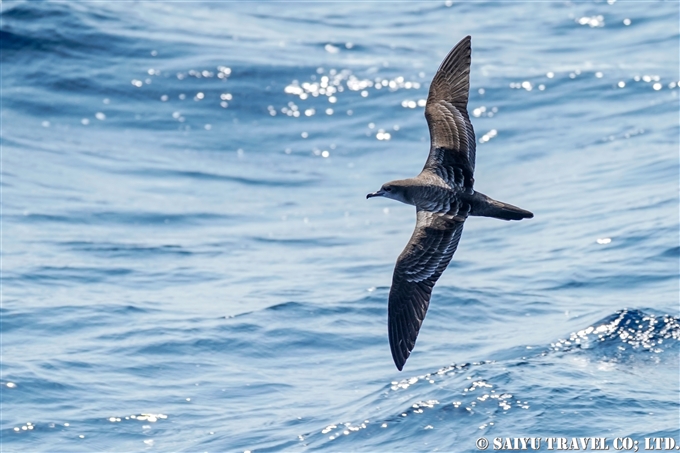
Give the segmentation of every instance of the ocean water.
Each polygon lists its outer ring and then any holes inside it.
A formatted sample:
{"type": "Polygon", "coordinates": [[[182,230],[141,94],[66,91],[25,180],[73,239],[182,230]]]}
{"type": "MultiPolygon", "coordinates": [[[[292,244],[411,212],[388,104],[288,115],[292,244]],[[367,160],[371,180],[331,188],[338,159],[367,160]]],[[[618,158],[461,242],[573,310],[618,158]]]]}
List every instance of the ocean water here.
{"type": "Polygon", "coordinates": [[[8,452],[181,451],[477,451],[476,439],[530,437],[564,437],[604,437],[613,451],[615,439],[631,437],[643,451],[645,438],[669,437],[680,443],[679,170],[679,3],[607,1],[586,2],[89,2],[5,1],[0,4],[2,184],[1,449],[8,452]],[[392,364],[386,331],[387,299],[394,263],[411,234],[415,219],[413,207],[364,196],[388,180],[417,175],[426,159],[429,139],[422,106],[432,76],[447,51],[469,33],[473,47],[469,109],[478,138],[476,190],[534,212],[536,218],[513,223],[470,217],[453,261],[438,283],[415,350],[401,373],[392,364]]]}

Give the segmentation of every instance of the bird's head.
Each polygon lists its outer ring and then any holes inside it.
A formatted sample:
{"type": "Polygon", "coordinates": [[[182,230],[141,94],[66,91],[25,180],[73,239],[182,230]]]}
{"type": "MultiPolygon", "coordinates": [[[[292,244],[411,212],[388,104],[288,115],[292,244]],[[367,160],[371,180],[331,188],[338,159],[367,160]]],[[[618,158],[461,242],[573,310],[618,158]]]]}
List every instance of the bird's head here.
{"type": "Polygon", "coordinates": [[[413,204],[408,195],[407,190],[409,186],[407,180],[396,180],[383,184],[382,187],[376,192],[370,193],[366,195],[367,200],[369,198],[381,196],[387,198],[393,199],[408,204],[413,204]]]}

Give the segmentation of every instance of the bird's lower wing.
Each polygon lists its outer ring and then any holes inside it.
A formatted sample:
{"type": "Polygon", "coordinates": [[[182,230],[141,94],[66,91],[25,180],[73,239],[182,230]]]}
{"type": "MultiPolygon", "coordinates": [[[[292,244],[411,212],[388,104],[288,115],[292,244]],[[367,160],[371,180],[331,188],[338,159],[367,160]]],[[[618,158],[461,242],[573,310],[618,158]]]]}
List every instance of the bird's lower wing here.
{"type": "Polygon", "coordinates": [[[416,228],[406,247],[397,260],[389,296],[388,325],[390,347],[395,364],[400,371],[414,347],[416,339],[429,305],[432,289],[439,278],[448,265],[458,245],[463,229],[463,222],[425,211],[418,211],[416,228]]]}

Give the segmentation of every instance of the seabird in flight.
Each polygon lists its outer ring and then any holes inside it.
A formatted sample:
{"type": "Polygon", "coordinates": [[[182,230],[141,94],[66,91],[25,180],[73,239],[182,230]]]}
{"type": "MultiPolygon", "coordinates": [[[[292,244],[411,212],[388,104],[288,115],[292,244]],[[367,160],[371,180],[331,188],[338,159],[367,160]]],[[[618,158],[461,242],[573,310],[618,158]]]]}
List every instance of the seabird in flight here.
{"type": "Polygon", "coordinates": [[[449,263],[459,243],[464,223],[468,216],[481,216],[507,220],[519,220],[533,217],[532,213],[512,205],[495,200],[473,189],[476,146],[474,131],[467,110],[471,56],[471,37],[467,36],[452,49],[443,61],[432,81],[425,109],[431,140],[429,156],[421,173],[413,178],[392,181],[385,184],[376,192],[368,194],[367,198],[382,196],[415,206],[417,217],[415,229],[407,245],[397,260],[389,293],[388,328],[391,351],[396,367],[401,370],[414,347],[418,333],[428,308],[433,287],[449,263]]]}

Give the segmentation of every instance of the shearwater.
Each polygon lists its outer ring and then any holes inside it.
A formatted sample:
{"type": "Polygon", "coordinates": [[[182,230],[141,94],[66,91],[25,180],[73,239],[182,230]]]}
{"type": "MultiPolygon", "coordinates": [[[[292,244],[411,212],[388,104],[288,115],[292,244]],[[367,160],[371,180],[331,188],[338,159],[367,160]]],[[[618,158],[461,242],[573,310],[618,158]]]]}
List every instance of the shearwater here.
{"type": "Polygon", "coordinates": [[[532,213],[512,205],[495,200],[473,189],[476,147],[474,131],[467,110],[471,56],[471,37],[467,36],[449,52],[432,80],[425,109],[431,139],[429,156],[421,173],[413,178],[392,181],[385,184],[376,192],[368,194],[367,198],[382,196],[415,206],[417,217],[415,229],[408,243],[396,262],[388,305],[388,328],[391,351],[396,366],[401,371],[414,346],[429,304],[433,287],[451,260],[461,237],[464,223],[468,216],[483,216],[506,220],[519,220],[533,217],[532,213]]]}

